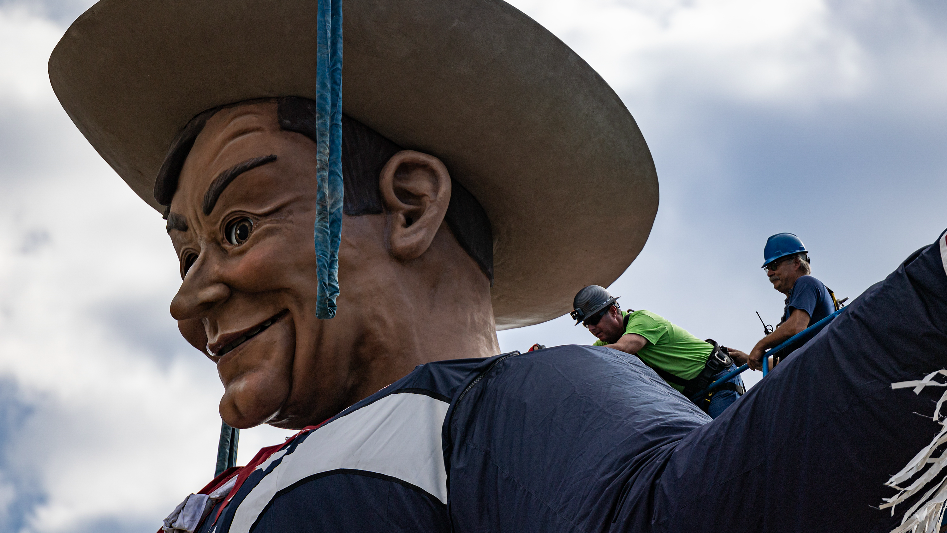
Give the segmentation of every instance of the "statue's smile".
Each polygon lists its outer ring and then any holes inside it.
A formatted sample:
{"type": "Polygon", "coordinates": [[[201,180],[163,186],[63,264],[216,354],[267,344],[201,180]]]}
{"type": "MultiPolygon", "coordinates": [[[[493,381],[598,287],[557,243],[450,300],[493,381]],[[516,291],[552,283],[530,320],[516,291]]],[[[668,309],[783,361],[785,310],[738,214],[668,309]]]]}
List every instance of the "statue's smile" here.
{"type": "Polygon", "coordinates": [[[215,362],[219,362],[220,358],[268,328],[276,322],[288,314],[288,310],[283,310],[272,317],[254,326],[252,326],[241,331],[221,335],[216,342],[207,344],[207,352],[215,362]]]}

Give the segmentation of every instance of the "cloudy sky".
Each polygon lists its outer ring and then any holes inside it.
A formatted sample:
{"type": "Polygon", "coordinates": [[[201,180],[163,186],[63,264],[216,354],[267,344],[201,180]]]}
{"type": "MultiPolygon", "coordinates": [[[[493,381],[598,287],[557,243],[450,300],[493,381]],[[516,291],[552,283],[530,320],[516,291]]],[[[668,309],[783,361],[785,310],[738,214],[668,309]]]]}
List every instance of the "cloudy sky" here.
{"type": "MultiPolygon", "coordinates": [[[[696,334],[747,350],[762,334],[755,310],[772,324],[781,314],[782,297],[771,288],[759,268],[766,236],[783,231],[796,232],[810,249],[815,273],[841,296],[854,297],[895,268],[911,251],[934,240],[947,224],[947,4],[938,0],[840,1],[813,0],[517,0],[513,3],[569,44],[615,88],[637,120],[652,151],[660,180],[661,204],[653,232],[640,257],[611,288],[624,306],[653,310],[696,334]]],[[[216,409],[221,387],[212,366],[179,338],[166,308],[178,285],[177,266],[159,217],[133,194],[87,144],[58,105],[45,73],[48,55],[68,25],[93,2],[86,0],[0,0],[0,228],[0,362],[0,532],[151,531],[184,496],[202,486],[212,474],[219,420],[216,409]]],[[[541,325],[499,334],[503,350],[526,349],[532,344],[591,343],[591,335],[562,318],[541,325]]],[[[264,428],[243,432],[240,459],[244,463],[259,447],[279,441],[285,432],[264,428]]]]}

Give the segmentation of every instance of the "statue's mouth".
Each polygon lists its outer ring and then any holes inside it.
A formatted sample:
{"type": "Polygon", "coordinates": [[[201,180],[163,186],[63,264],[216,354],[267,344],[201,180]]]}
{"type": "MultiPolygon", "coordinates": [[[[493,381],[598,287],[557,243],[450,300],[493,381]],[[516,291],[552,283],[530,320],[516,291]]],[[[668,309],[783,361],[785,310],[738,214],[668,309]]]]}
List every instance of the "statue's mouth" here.
{"type": "Polygon", "coordinates": [[[218,348],[216,352],[212,350],[221,344],[219,340],[215,346],[207,345],[207,351],[211,356],[219,359],[239,346],[267,329],[287,314],[289,310],[283,310],[260,324],[251,327],[243,331],[227,335],[223,340],[225,344],[218,348]]]}

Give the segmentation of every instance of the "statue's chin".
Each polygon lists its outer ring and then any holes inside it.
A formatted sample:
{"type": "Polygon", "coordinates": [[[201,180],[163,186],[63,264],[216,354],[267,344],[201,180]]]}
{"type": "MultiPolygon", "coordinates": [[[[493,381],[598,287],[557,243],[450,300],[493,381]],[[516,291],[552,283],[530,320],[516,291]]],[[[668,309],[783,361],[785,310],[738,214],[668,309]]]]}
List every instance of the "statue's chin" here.
{"type": "Polygon", "coordinates": [[[219,405],[219,411],[222,418],[228,425],[240,429],[250,428],[263,424],[277,416],[289,395],[289,387],[279,385],[269,382],[261,376],[249,375],[227,385],[219,405]]]}

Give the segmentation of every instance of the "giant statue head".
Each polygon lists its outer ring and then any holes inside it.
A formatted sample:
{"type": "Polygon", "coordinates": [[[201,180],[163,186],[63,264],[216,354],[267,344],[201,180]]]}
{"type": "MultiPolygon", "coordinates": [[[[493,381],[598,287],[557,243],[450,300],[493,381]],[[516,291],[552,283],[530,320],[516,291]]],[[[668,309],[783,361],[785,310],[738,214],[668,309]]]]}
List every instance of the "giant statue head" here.
{"type": "Polygon", "coordinates": [[[315,318],[316,271],[313,238],[316,199],[315,89],[316,3],[310,0],[169,0],[103,0],[79,18],[62,38],[50,61],[50,77],[57,96],[79,129],[133,190],[161,215],[179,261],[182,283],[170,306],[184,338],[214,362],[226,390],[219,406],[224,420],[238,428],[267,423],[292,429],[320,422],[410,372],[415,365],[437,360],[497,354],[496,330],[539,323],[568,312],[574,291],[589,283],[608,285],[623,272],[645,244],[657,209],[657,180],[649,151],[631,115],[607,84],[564,44],[520,12],[499,0],[344,0],[343,137],[344,212],[340,252],[338,316],[328,321],[315,318]]]}

